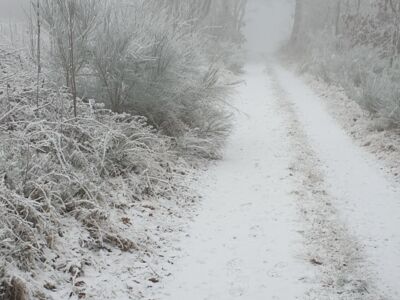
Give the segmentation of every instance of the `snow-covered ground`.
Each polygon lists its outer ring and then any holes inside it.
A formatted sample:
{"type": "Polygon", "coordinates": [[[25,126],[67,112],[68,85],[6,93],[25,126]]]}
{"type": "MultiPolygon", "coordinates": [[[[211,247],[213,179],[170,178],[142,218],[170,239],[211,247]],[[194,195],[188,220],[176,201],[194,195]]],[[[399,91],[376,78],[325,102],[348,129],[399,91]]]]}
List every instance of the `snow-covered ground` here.
{"type": "Polygon", "coordinates": [[[375,286],[392,299],[400,299],[400,188],[392,178],[387,177],[380,162],[371,155],[355,145],[351,138],[345,133],[328,113],[317,96],[304,83],[291,73],[279,68],[278,73],[279,80],[293,102],[299,120],[302,124],[312,146],[321,162],[328,188],[328,192],[334,199],[334,205],[338,210],[338,217],[359,241],[366,255],[365,259],[371,264],[370,269],[377,281],[375,286]]]}
{"type": "Polygon", "coordinates": [[[311,270],[300,257],[302,246],[302,238],[298,231],[301,230],[296,205],[295,197],[290,194],[290,186],[294,185],[288,170],[291,158],[290,144],[285,138],[285,119],[276,110],[273,94],[261,67],[250,67],[246,76],[247,84],[241,87],[235,105],[238,110],[235,131],[226,147],[225,159],[204,175],[198,188],[204,199],[200,213],[189,233],[189,237],[183,244],[183,257],[179,260],[171,278],[163,282],[166,286],[159,299],[178,300],[182,299],[201,300],[218,300],[241,299],[257,300],[272,299],[302,299],[306,290],[303,280],[311,270]]]}
{"type": "Polygon", "coordinates": [[[325,102],[297,76],[279,66],[248,65],[243,76],[246,83],[239,87],[235,98],[236,118],[234,130],[227,144],[224,159],[201,173],[198,181],[192,173],[183,184],[196,190],[203,200],[197,201],[197,196],[187,195],[176,203],[166,199],[155,203],[143,203],[126,211],[128,223],[119,225],[135,239],[142,233],[139,239],[146,250],[129,253],[106,249],[94,254],[89,251],[82,253],[76,245],[84,238],[72,230],[69,247],[64,248],[76,261],[66,262],[58,267],[68,270],[76,266],[84,271],[70,284],[67,276],[35,279],[52,283],[57,288],[52,295],[56,299],[76,299],[82,295],[87,299],[204,300],[267,300],[271,299],[360,300],[400,299],[400,187],[385,170],[384,164],[354,142],[333,117],[325,102]]]}
{"type": "Polygon", "coordinates": [[[205,173],[195,187],[203,197],[202,206],[180,247],[181,251],[173,267],[167,267],[171,274],[152,290],[149,299],[171,300],[288,299],[399,299],[400,259],[400,189],[381,169],[381,165],[374,157],[355,145],[329,114],[318,97],[298,77],[275,65],[265,72],[262,65],[246,67],[245,84],[240,88],[234,105],[238,109],[235,129],[226,147],[225,158],[205,173]]]}

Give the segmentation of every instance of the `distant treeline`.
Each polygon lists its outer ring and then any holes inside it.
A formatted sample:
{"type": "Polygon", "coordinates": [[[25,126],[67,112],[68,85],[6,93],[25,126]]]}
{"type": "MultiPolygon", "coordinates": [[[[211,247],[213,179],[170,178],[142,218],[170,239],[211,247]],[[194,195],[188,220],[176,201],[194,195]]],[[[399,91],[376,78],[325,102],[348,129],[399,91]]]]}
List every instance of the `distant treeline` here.
{"type": "Polygon", "coordinates": [[[400,0],[324,0],[296,0],[295,24],[291,40],[286,49],[292,56],[302,60],[304,69],[311,71],[330,82],[338,83],[345,88],[349,95],[363,107],[372,113],[387,120],[390,126],[400,124],[400,62],[399,58],[400,50],[400,0]]]}

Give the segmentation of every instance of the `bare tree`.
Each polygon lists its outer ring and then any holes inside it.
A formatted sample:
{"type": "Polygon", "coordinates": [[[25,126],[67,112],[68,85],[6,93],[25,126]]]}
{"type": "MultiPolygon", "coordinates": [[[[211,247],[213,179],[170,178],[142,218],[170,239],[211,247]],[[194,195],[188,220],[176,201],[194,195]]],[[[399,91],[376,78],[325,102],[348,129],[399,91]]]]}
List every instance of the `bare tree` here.
{"type": "Polygon", "coordinates": [[[39,106],[39,102],[40,84],[41,62],[41,33],[40,4],[40,0],[37,0],[36,6],[37,16],[37,86],[36,101],[37,107],[39,106]]]}
{"type": "Polygon", "coordinates": [[[303,12],[303,0],[296,0],[295,10],[295,14],[293,28],[291,37],[290,42],[292,45],[296,45],[298,41],[302,24],[303,12]]]}
{"type": "Polygon", "coordinates": [[[50,37],[51,41],[55,46],[54,52],[52,54],[58,67],[63,70],[65,82],[71,92],[74,104],[74,116],[77,117],[77,76],[79,76],[79,72],[88,61],[88,44],[91,37],[91,34],[97,23],[97,19],[99,12],[100,2],[96,0],[43,0],[42,11],[43,18],[47,26],[47,30],[50,37]]]}
{"type": "Polygon", "coordinates": [[[392,67],[395,58],[397,58],[400,50],[400,1],[396,0],[389,0],[389,5],[390,3],[391,10],[394,15],[394,20],[392,38],[392,56],[390,59],[390,64],[392,67]]]}
{"type": "Polygon", "coordinates": [[[123,106],[128,98],[129,92],[134,86],[135,82],[135,74],[134,67],[140,58],[140,54],[142,46],[139,33],[135,27],[129,23],[128,19],[134,15],[135,10],[131,10],[127,11],[123,9],[110,6],[105,13],[102,24],[97,29],[95,35],[95,41],[91,50],[92,65],[100,94],[99,98],[110,104],[110,108],[115,112],[123,112],[123,106]]]}
{"type": "Polygon", "coordinates": [[[337,0],[336,6],[335,19],[335,34],[336,36],[339,35],[340,31],[340,24],[341,10],[342,0],[337,0]]]}

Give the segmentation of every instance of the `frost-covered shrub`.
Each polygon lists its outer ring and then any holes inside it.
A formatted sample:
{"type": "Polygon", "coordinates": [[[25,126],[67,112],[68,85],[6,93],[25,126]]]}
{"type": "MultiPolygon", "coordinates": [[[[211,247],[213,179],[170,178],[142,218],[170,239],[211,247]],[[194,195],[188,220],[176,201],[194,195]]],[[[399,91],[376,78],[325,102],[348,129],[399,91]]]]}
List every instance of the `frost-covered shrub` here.
{"type": "Polygon", "coordinates": [[[55,87],[49,79],[43,76],[41,83],[40,98],[37,106],[34,68],[29,64],[21,53],[2,48],[0,52],[0,82],[4,83],[0,87],[0,190],[0,261],[10,263],[15,261],[20,268],[28,269],[38,262],[45,262],[46,250],[51,248],[55,239],[62,238],[59,231],[61,218],[67,216],[73,217],[89,232],[95,245],[101,246],[105,243],[111,243],[123,250],[130,250],[136,247],[135,243],[124,238],[108,221],[108,211],[114,204],[110,181],[122,181],[129,189],[128,193],[136,199],[169,195],[176,175],[173,171],[176,159],[173,153],[171,139],[160,135],[143,117],[114,113],[93,101],[86,103],[78,100],[79,118],[74,119],[72,102],[68,93],[55,87]]]}
{"type": "Polygon", "coordinates": [[[305,0],[302,14],[304,18],[300,26],[299,37],[295,43],[291,41],[285,51],[287,56],[295,59],[300,63],[302,71],[309,71],[330,84],[337,84],[343,87],[349,96],[369,112],[381,118],[387,119],[389,124],[399,126],[400,122],[399,82],[400,76],[400,36],[398,27],[394,26],[398,21],[399,15],[394,6],[390,6],[388,1],[361,2],[345,5],[339,2],[305,0]]]}
{"type": "MultiPolygon", "coordinates": [[[[93,80],[88,81],[87,90],[108,105],[113,111],[130,113],[145,116],[150,124],[168,136],[175,137],[181,140],[190,135],[192,143],[196,136],[200,145],[206,139],[210,145],[208,153],[202,153],[200,157],[216,157],[217,148],[221,146],[220,142],[227,134],[229,127],[229,118],[223,107],[230,89],[220,77],[227,71],[224,63],[219,60],[211,61],[208,49],[209,37],[202,32],[202,28],[189,23],[183,16],[172,19],[168,8],[158,4],[159,10],[154,9],[155,2],[143,3],[139,2],[121,10],[113,6],[108,9],[104,23],[98,26],[91,52],[92,58],[89,68],[93,68],[95,76],[93,80]],[[215,124],[215,129],[209,128],[215,124]]],[[[177,147],[182,150],[187,148],[177,147]]]]}
{"type": "MultiPolygon", "coordinates": [[[[229,129],[229,114],[226,110],[225,101],[230,89],[223,77],[229,78],[227,68],[241,69],[236,57],[240,56],[233,45],[240,40],[240,18],[231,12],[239,13],[244,0],[214,1],[164,1],[75,0],[71,1],[41,1],[41,74],[36,74],[37,53],[35,35],[39,32],[32,22],[29,39],[32,45],[30,51],[18,51],[0,45],[0,298],[6,297],[14,285],[10,275],[37,267],[48,270],[56,268],[54,260],[65,260],[70,253],[64,253],[58,249],[70,241],[81,251],[117,247],[123,251],[142,249],[136,240],[131,240],[115,221],[123,211],[136,208],[142,200],[154,201],[159,197],[170,199],[184,189],[178,179],[183,175],[187,164],[202,159],[214,159],[219,157],[221,148],[229,129]],[[238,23],[230,34],[219,26],[218,38],[207,14],[222,14],[238,23]],[[220,40],[229,47],[229,55],[223,54],[220,40]],[[77,118],[73,113],[76,99],[77,118]],[[30,60],[24,56],[29,52],[30,60]]],[[[78,274],[74,267],[62,262],[61,269],[75,278],[78,274]]]]}
{"type": "MultiPolygon", "coordinates": [[[[168,136],[181,138],[196,133],[201,143],[205,136],[210,140],[209,127],[218,115],[219,123],[224,122],[223,128],[229,128],[229,119],[221,108],[225,102],[229,89],[220,76],[228,73],[227,69],[239,71],[242,63],[240,46],[243,40],[240,28],[243,24],[244,0],[224,1],[206,1],[202,3],[195,1],[144,1],[124,2],[109,0],[97,6],[93,1],[85,0],[88,6],[95,5],[96,10],[84,9],[81,17],[90,16],[90,26],[77,17],[76,24],[82,24],[91,28],[84,31],[85,40],[75,44],[74,48],[78,95],[82,98],[95,98],[104,103],[114,112],[125,112],[146,117],[149,124],[168,136]]],[[[49,9],[54,6],[51,1],[46,1],[42,12],[45,17],[46,33],[42,43],[48,51],[43,51],[47,56],[42,60],[53,62],[62,60],[57,64],[51,64],[47,72],[63,74],[69,79],[70,61],[66,52],[70,53],[68,44],[65,40],[68,35],[54,20],[65,19],[62,9],[49,9]],[[54,51],[54,44],[58,50],[54,51]]],[[[219,127],[214,130],[216,140],[214,144],[220,144],[219,139],[228,133],[219,127]]],[[[75,85],[66,80],[68,88],[75,85]]],[[[79,25],[76,31],[79,37],[79,25]]],[[[215,156],[211,153],[205,156],[215,156]]]]}
{"type": "Polygon", "coordinates": [[[321,46],[316,46],[313,51],[312,59],[304,58],[308,66],[308,70],[328,83],[337,84],[343,87],[349,96],[354,100],[362,107],[368,111],[382,118],[386,118],[391,122],[395,124],[400,124],[399,112],[400,86],[398,83],[400,78],[400,70],[396,64],[391,67],[388,66],[387,60],[381,58],[376,50],[370,47],[360,46],[353,48],[349,48],[345,47],[341,49],[333,48],[329,48],[329,45],[321,46]]]}

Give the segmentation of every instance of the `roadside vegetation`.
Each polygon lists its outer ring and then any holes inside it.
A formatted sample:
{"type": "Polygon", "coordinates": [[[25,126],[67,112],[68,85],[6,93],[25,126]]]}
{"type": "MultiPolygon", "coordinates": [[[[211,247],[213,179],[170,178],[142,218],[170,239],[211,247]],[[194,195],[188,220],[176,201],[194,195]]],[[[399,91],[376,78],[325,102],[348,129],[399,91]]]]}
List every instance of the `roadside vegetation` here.
{"type": "MultiPolygon", "coordinates": [[[[157,201],[161,198],[176,201],[182,189],[182,176],[189,173],[188,169],[206,160],[219,159],[221,148],[230,128],[230,116],[227,104],[237,74],[241,67],[242,28],[245,1],[151,1],[40,0],[33,1],[25,32],[29,47],[21,48],[12,43],[1,43],[0,48],[0,280],[0,299],[10,299],[51,298],[46,290],[53,290],[27,275],[39,271],[71,273],[71,278],[77,275],[75,267],[56,271],[54,261],[62,256],[61,248],[68,244],[66,232],[74,226],[88,236],[80,247],[94,251],[112,247],[125,251],[141,251],[140,241],[130,239],[110,217],[126,207],[134,206],[143,201],[157,201]]],[[[121,222],[129,223],[129,219],[120,217],[121,222]]],[[[17,38],[4,37],[3,41],[17,38]]]]}
{"type": "Polygon", "coordinates": [[[310,72],[330,84],[338,85],[346,91],[347,95],[373,116],[382,119],[385,128],[400,128],[400,86],[398,82],[400,77],[400,0],[376,0],[372,1],[348,0],[323,1],[307,0],[296,0],[296,8],[294,30],[290,41],[284,49],[287,57],[296,61],[302,72],[310,72]]]}

